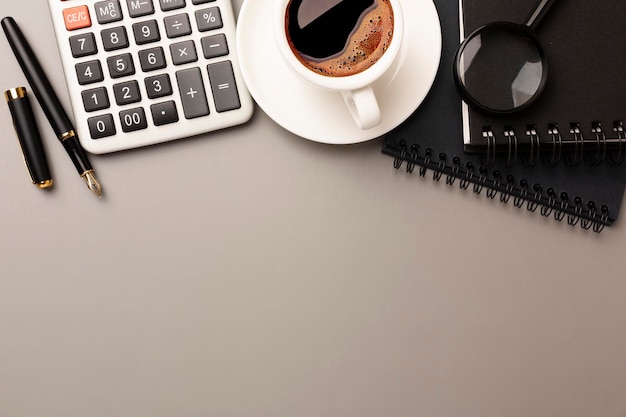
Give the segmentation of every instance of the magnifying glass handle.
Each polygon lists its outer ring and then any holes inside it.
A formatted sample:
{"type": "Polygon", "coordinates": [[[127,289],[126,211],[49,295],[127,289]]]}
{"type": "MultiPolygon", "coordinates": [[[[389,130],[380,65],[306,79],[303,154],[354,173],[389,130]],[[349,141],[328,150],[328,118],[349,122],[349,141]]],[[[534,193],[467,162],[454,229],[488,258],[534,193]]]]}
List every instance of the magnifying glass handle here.
{"type": "Polygon", "coordinates": [[[543,18],[547,13],[551,7],[557,0],[539,0],[533,9],[533,10],[527,19],[526,26],[530,27],[534,31],[540,23],[543,18]]]}

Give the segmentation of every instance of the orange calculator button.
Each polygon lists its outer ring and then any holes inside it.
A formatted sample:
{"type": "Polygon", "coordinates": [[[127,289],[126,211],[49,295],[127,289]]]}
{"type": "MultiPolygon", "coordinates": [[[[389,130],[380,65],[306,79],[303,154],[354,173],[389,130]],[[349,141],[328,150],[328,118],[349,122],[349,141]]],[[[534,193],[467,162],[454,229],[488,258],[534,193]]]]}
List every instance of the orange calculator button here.
{"type": "Polygon", "coordinates": [[[89,11],[87,6],[83,5],[84,6],[79,6],[70,8],[63,10],[64,19],[66,28],[69,31],[71,31],[92,26],[91,25],[91,21],[89,11]]]}

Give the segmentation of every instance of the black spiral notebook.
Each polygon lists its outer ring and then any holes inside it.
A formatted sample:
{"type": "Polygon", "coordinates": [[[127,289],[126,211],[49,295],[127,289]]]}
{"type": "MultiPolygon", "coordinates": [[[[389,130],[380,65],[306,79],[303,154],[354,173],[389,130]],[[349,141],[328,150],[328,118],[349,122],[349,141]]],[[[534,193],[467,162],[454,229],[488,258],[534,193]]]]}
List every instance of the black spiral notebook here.
{"type": "MultiPolygon", "coordinates": [[[[464,107],[464,150],[482,152],[493,158],[497,153],[513,162],[520,153],[525,153],[532,160],[542,156],[554,166],[561,159],[570,164],[582,163],[583,156],[592,164],[609,163],[620,164],[626,154],[626,137],[624,131],[626,116],[626,53],[626,2],[599,0],[559,0],[553,5],[536,30],[536,34],[543,48],[548,65],[548,75],[543,93],[535,103],[527,109],[514,115],[487,116],[464,107]]],[[[466,35],[489,22],[500,20],[522,23],[533,8],[536,0],[513,0],[500,2],[491,0],[462,0],[463,16],[461,24],[466,35]]]]}
{"type": "MultiPolygon", "coordinates": [[[[425,101],[407,121],[385,136],[382,152],[394,158],[394,167],[424,176],[430,175],[437,181],[444,179],[448,185],[455,185],[492,198],[562,221],[598,232],[617,219],[626,185],[626,166],[619,164],[621,149],[611,150],[581,145],[573,149],[554,147],[548,152],[541,151],[525,152],[511,145],[512,150],[502,153],[467,153],[464,141],[464,113],[467,109],[462,103],[455,89],[452,76],[452,63],[461,39],[459,16],[463,19],[465,35],[483,22],[498,20],[509,20],[523,22],[536,0],[511,0],[504,2],[493,0],[463,0],[462,13],[458,1],[434,0],[442,26],[443,46],[441,64],[434,84],[425,101]],[[599,164],[598,149],[605,153],[606,160],[599,164]],[[494,15],[497,10],[507,10],[502,16],[494,15]]],[[[571,77],[566,90],[558,94],[567,95],[569,91],[577,90],[576,97],[584,97],[580,104],[585,111],[567,116],[568,123],[592,123],[600,121],[592,115],[604,97],[596,93],[596,82],[590,82],[587,76],[564,75],[552,67],[551,77],[571,77]]],[[[604,48],[608,54],[623,54],[623,43],[608,39],[595,39],[601,31],[587,33],[585,42],[588,48],[604,48]]],[[[554,122],[546,112],[530,114],[531,109],[515,116],[527,127],[554,122]]],[[[600,3],[604,0],[562,0],[554,5],[551,14],[563,13],[560,3],[579,4],[600,3]]],[[[558,49],[559,38],[555,38],[552,50],[557,50],[559,54],[573,54],[584,60],[581,50],[558,49]]],[[[626,116],[626,107],[619,101],[608,107],[611,113],[626,116]]],[[[484,120],[470,119],[467,111],[465,121],[472,128],[479,127],[482,136],[484,120]]],[[[543,25],[557,26],[559,22],[552,16],[546,16],[543,25]]],[[[607,59],[602,65],[610,65],[624,58],[607,59]]],[[[621,83],[613,87],[623,91],[626,77],[622,76],[621,83]]],[[[499,119],[497,125],[510,126],[511,122],[499,119]]],[[[623,131],[616,130],[615,137],[623,138],[623,131]]],[[[578,31],[591,27],[585,24],[578,31]]],[[[615,10],[623,10],[620,3],[615,10]]],[[[597,142],[603,142],[599,135],[597,142]]]]}

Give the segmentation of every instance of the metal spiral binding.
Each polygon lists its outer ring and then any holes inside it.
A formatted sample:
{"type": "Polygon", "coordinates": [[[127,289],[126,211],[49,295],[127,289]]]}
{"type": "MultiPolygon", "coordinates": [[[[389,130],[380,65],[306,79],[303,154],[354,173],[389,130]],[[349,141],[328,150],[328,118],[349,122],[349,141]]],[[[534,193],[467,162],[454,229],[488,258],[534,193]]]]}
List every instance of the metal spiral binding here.
{"type": "Polygon", "coordinates": [[[534,192],[532,200],[529,200],[528,204],[527,205],[527,210],[533,212],[535,212],[541,202],[542,191],[542,187],[538,184],[534,184],[533,188],[534,192]]]}
{"type": "MultiPolygon", "coordinates": [[[[399,169],[404,161],[406,160],[406,142],[403,138],[399,143],[401,150],[400,155],[395,158],[394,159],[394,167],[395,169],[399,169]]],[[[407,164],[407,172],[413,172],[412,171],[412,167],[410,171],[407,164]]],[[[411,164],[415,164],[412,161],[411,164]]]]}
{"type": "Polygon", "coordinates": [[[530,150],[523,160],[524,166],[529,167],[534,167],[540,159],[541,150],[540,143],[540,139],[535,125],[528,125],[526,131],[526,135],[529,139],[530,146],[530,150]]]}
{"type": "Polygon", "coordinates": [[[473,175],[474,168],[472,163],[468,161],[466,164],[466,172],[464,178],[462,178],[459,185],[461,189],[467,189],[469,185],[474,174],[473,175]]]}
{"type": "Polygon", "coordinates": [[[483,128],[483,137],[486,141],[487,145],[487,149],[485,154],[485,158],[484,164],[487,166],[491,166],[496,160],[496,142],[495,137],[492,126],[487,126],[483,128]]]}
{"type": "Polygon", "coordinates": [[[481,166],[479,169],[479,177],[478,182],[474,183],[473,190],[476,195],[480,194],[483,188],[486,181],[488,172],[486,168],[481,166]]]}
{"type": "Polygon", "coordinates": [[[512,194],[514,185],[514,178],[512,175],[508,175],[506,178],[507,183],[504,191],[500,193],[500,201],[506,204],[509,200],[512,194]]]}
{"type": "Polygon", "coordinates": [[[446,176],[446,184],[451,185],[453,185],[458,175],[460,168],[461,161],[459,157],[453,157],[453,161],[452,172],[446,176]]]}
{"type": "Polygon", "coordinates": [[[525,179],[521,179],[523,180],[520,180],[520,195],[515,197],[514,200],[514,205],[520,209],[523,205],[524,201],[527,200],[528,188],[528,183],[525,179]]]}
{"type": "Polygon", "coordinates": [[[443,174],[444,169],[446,165],[446,154],[444,153],[440,153],[439,156],[439,161],[437,167],[437,169],[433,170],[433,180],[438,181],[439,181],[441,177],[443,174]]]}
{"type": "Polygon", "coordinates": [[[558,164],[561,159],[562,149],[562,138],[557,124],[549,124],[548,131],[548,135],[550,136],[552,145],[552,152],[550,158],[545,158],[544,160],[547,165],[554,167],[558,164]]]}
{"type": "Polygon", "coordinates": [[[573,157],[570,155],[566,155],[565,160],[566,165],[571,166],[576,166],[580,164],[584,157],[584,139],[581,132],[579,123],[571,123],[570,126],[570,133],[574,141],[574,150],[573,157]]]}
{"type": "Polygon", "coordinates": [[[499,187],[500,189],[501,181],[501,174],[498,170],[494,170],[492,174],[494,178],[493,183],[493,188],[488,189],[486,194],[488,198],[493,199],[494,199],[497,194],[499,187]]]}
{"type": "Polygon", "coordinates": [[[552,212],[556,203],[556,194],[553,188],[549,188],[545,191],[548,197],[548,204],[542,206],[540,212],[542,216],[548,217],[552,212]]]}
{"type": "Polygon", "coordinates": [[[424,177],[426,173],[431,160],[432,154],[433,153],[432,149],[428,148],[426,151],[426,155],[424,160],[424,164],[420,167],[419,174],[422,177],[424,177]]]}
{"type": "Polygon", "coordinates": [[[574,215],[570,214],[568,214],[568,220],[567,220],[569,225],[574,226],[579,222],[581,213],[582,213],[583,208],[582,203],[582,199],[579,197],[575,197],[574,201],[575,207],[575,213],[574,215]]]}
{"type": "Polygon", "coordinates": [[[566,214],[566,209],[568,208],[569,204],[569,197],[567,193],[563,191],[560,195],[561,201],[558,209],[556,213],[555,211],[555,219],[558,221],[562,221],[564,218],[566,214]]]}
{"type": "MultiPolygon", "coordinates": [[[[446,176],[446,184],[452,186],[458,178],[460,189],[468,189],[472,183],[474,193],[479,194],[487,187],[486,197],[493,199],[499,194],[501,203],[507,204],[512,196],[514,206],[520,208],[526,203],[526,209],[530,212],[534,212],[541,206],[540,215],[547,217],[551,216],[557,221],[567,220],[567,224],[574,226],[580,224],[581,228],[599,233],[611,222],[609,215],[609,208],[603,204],[598,211],[595,201],[584,202],[578,195],[571,199],[566,192],[557,193],[552,187],[544,190],[540,184],[535,184],[531,187],[525,179],[520,179],[517,183],[513,175],[507,175],[505,179],[498,170],[491,171],[485,166],[476,167],[472,162],[467,161],[464,165],[459,157],[454,156],[450,164],[448,160],[448,155],[444,153],[438,153],[438,159],[434,160],[435,151],[428,147],[422,155],[419,146],[413,145],[408,150],[406,141],[402,140],[398,143],[399,148],[394,147],[393,153],[389,152],[394,158],[394,168],[399,169],[405,161],[407,173],[412,173],[416,165],[420,166],[419,173],[420,177],[425,177],[429,169],[433,171],[433,180],[439,181],[442,176],[446,176]]],[[[623,125],[616,124],[614,128],[621,136],[624,146],[614,157],[616,163],[625,158],[626,150],[626,137],[624,133],[623,125]]],[[[552,132],[556,135],[553,143],[558,143],[558,128],[552,132]]],[[[602,141],[602,134],[598,131],[598,140],[602,141]]]]}
{"type": "Polygon", "coordinates": [[[568,140],[564,138],[557,123],[549,123],[545,132],[547,138],[542,141],[540,133],[536,125],[527,125],[524,133],[525,141],[521,142],[513,126],[504,126],[503,134],[504,139],[499,142],[495,132],[493,126],[485,126],[482,130],[482,136],[484,140],[483,164],[488,167],[494,166],[498,160],[505,167],[511,167],[518,161],[527,167],[534,167],[540,161],[546,165],[554,167],[562,161],[568,166],[577,166],[583,162],[588,165],[595,166],[605,163],[613,165],[621,165],[626,158],[626,134],[623,120],[613,122],[613,133],[609,139],[600,121],[591,121],[591,137],[585,138],[579,123],[570,123],[568,140]],[[525,151],[521,152],[523,146],[525,151]]]}
{"type": "Polygon", "coordinates": [[[504,165],[506,167],[512,167],[517,159],[518,145],[517,137],[513,128],[508,126],[505,130],[504,134],[508,144],[508,149],[506,161],[504,165]]]}

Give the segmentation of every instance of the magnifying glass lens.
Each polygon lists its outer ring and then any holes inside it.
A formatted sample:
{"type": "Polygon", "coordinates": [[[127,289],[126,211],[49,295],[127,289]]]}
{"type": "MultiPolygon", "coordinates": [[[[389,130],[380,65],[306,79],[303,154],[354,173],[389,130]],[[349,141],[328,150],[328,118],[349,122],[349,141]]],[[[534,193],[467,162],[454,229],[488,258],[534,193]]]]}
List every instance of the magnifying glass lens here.
{"type": "Polygon", "coordinates": [[[462,93],[469,102],[488,112],[505,113],[516,111],[532,102],[539,95],[545,83],[547,68],[541,46],[529,30],[520,25],[501,23],[494,23],[486,26],[472,34],[464,43],[457,56],[456,69],[457,85],[462,93]]]}

